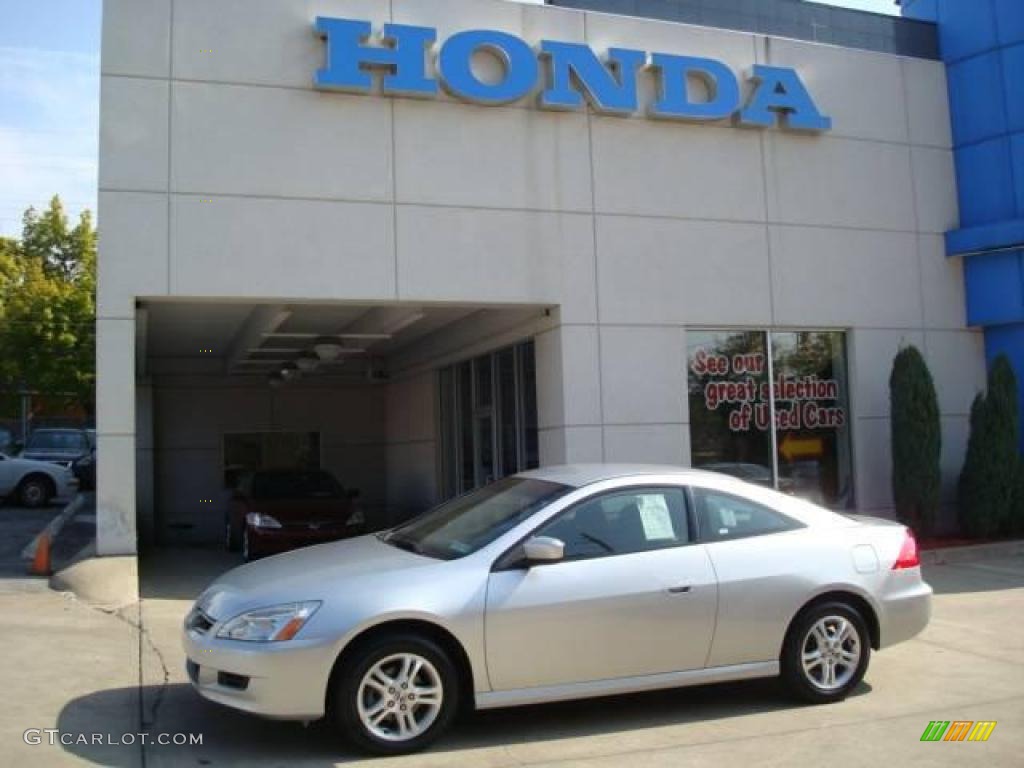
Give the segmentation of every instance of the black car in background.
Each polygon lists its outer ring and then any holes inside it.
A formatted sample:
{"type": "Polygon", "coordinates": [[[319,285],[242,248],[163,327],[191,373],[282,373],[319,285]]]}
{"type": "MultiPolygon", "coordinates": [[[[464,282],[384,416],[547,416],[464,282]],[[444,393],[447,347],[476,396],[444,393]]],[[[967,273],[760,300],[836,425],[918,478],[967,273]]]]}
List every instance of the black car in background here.
{"type": "Polygon", "coordinates": [[[70,468],[79,460],[93,452],[94,445],[86,430],[73,428],[40,428],[31,433],[21,454],[21,458],[54,463],[70,468]]]}

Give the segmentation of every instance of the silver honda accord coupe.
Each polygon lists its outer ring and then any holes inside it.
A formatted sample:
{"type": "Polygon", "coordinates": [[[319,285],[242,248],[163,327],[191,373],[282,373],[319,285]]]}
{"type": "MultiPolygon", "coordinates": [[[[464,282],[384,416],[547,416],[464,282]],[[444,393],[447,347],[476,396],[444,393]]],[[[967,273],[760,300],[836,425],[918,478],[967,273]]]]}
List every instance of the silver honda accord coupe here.
{"type": "Polygon", "coordinates": [[[183,624],[188,673],[196,690],[209,700],[268,717],[309,721],[327,717],[356,747],[390,755],[422,748],[443,733],[460,707],[492,708],[779,675],[794,695],[811,702],[826,703],[844,699],[866,674],[870,652],[916,636],[929,621],[932,591],[921,576],[915,539],[905,527],[884,520],[845,516],[725,475],[666,467],[579,465],[547,468],[509,477],[459,497],[384,533],[310,547],[239,567],[218,579],[202,593],[183,624]]]}

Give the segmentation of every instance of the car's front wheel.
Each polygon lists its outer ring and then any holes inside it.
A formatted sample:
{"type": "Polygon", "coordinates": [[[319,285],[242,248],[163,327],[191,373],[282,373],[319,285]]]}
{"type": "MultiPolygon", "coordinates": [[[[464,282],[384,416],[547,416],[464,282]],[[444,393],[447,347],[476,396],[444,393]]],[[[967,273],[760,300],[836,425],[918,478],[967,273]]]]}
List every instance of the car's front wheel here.
{"type": "Polygon", "coordinates": [[[805,610],[794,620],[787,636],[781,659],[782,677],[788,688],[798,697],[812,703],[828,703],[844,699],[861,681],[867,669],[870,653],[870,638],[863,617],[851,606],[840,602],[817,604],[805,610]]]}
{"type": "Polygon", "coordinates": [[[21,482],[18,493],[19,502],[23,507],[32,508],[38,508],[46,505],[49,501],[53,494],[50,482],[46,478],[38,476],[30,476],[21,482]]]}
{"type": "Polygon", "coordinates": [[[390,635],[375,638],[357,648],[342,664],[335,677],[332,692],[331,709],[333,717],[347,738],[357,747],[372,754],[391,755],[412,752],[426,747],[448,728],[457,710],[460,687],[456,667],[444,649],[429,639],[416,635],[390,635]]]}

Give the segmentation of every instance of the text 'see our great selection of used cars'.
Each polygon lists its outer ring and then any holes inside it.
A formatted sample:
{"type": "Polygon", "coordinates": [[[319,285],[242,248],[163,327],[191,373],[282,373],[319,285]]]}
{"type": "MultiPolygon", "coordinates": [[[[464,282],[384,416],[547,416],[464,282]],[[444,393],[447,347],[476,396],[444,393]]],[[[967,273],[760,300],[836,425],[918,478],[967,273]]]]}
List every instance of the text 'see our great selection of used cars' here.
{"type": "Polygon", "coordinates": [[[606,465],[543,468],[510,477],[455,499],[387,532],[315,546],[242,566],[222,576],[202,593],[184,622],[183,641],[192,685],[209,700],[264,716],[308,721],[326,717],[357,747],[384,755],[421,749],[447,729],[459,707],[492,708],[779,675],[794,694],[813,703],[844,699],[865,675],[871,651],[910,639],[927,625],[932,591],[922,579],[915,540],[906,527],[879,519],[848,517],[728,476],[694,470],[606,465]]]}

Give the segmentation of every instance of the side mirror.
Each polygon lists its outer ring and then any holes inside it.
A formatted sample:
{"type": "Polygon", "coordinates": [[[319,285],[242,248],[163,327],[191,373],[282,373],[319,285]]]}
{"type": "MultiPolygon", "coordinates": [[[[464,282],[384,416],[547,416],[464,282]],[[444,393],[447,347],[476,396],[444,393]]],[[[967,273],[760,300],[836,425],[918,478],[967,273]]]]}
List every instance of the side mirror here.
{"type": "Polygon", "coordinates": [[[527,540],[523,545],[526,563],[538,563],[559,561],[563,559],[565,546],[564,542],[557,538],[546,536],[536,536],[527,540]]]}

